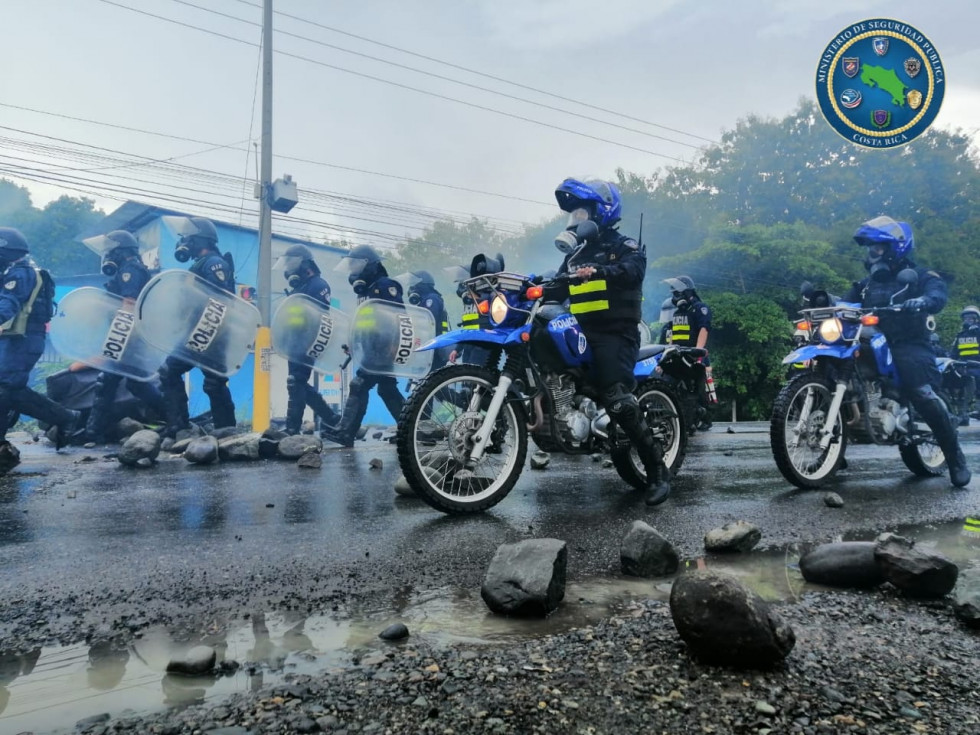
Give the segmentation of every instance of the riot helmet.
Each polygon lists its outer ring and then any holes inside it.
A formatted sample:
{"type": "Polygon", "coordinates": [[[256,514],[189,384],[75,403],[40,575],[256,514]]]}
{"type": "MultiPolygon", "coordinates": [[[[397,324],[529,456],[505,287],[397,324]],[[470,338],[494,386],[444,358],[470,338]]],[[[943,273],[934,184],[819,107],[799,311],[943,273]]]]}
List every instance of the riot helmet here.
{"type": "Polygon", "coordinates": [[[204,250],[215,250],[218,239],[216,228],[210,220],[200,217],[189,217],[184,233],[176,244],[174,256],[177,261],[181,263],[200,258],[204,250]]]}
{"type": "Polygon", "coordinates": [[[0,227],[0,268],[5,269],[13,262],[23,257],[29,253],[29,247],[26,239],[20,231],[14,228],[6,227],[0,227]]]}
{"type": "Polygon", "coordinates": [[[107,248],[102,256],[101,272],[107,276],[115,276],[122,264],[131,258],[139,256],[139,244],[136,238],[126,230],[115,230],[106,234],[107,248]]]}
{"type": "Polygon", "coordinates": [[[854,234],[854,240],[860,245],[868,248],[868,253],[863,264],[873,279],[887,277],[889,273],[911,265],[911,257],[914,250],[914,239],[910,224],[903,222],[898,222],[888,216],[879,216],[862,224],[854,234]]]}
{"type": "Polygon", "coordinates": [[[379,278],[388,274],[381,262],[381,255],[373,248],[367,245],[359,245],[350,250],[340,261],[335,270],[348,273],[348,281],[357,296],[362,296],[367,293],[369,286],[379,278]]]}
{"type": "Polygon", "coordinates": [[[320,271],[313,258],[313,254],[305,245],[295,244],[287,248],[274,265],[274,269],[281,269],[289,287],[295,288],[303,284],[311,271],[315,275],[319,275],[320,271]]]}
{"type": "Polygon", "coordinates": [[[590,178],[583,180],[567,178],[555,189],[555,196],[561,210],[569,214],[564,231],[555,237],[555,246],[566,255],[573,253],[587,241],[598,237],[600,231],[612,227],[620,220],[622,205],[619,192],[613,184],[598,179],[590,178]]]}
{"type": "Polygon", "coordinates": [[[667,283],[672,292],[671,303],[678,308],[683,309],[688,307],[697,298],[697,294],[694,282],[691,278],[685,275],[675,277],[666,279],[663,282],[667,283]]]}
{"type": "Polygon", "coordinates": [[[419,305],[428,294],[435,290],[435,284],[434,279],[430,272],[423,270],[411,271],[396,279],[403,283],[404,287],[408,294],[409,303],[415,305],[419,305]]]}
{"type": "Polygon", "coordinates": [[[960,315],[962,320],[964,329],[968,329],[980,325],[980,308],[974,305],[968,305],[962,310],[960,315]]]}

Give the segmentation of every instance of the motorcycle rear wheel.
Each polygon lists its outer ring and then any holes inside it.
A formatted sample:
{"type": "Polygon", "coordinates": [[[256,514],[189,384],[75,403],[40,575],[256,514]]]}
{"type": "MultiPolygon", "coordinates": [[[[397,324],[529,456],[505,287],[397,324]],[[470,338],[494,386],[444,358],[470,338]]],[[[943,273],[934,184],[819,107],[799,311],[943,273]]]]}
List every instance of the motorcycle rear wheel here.
{"type": "MultiPolygon", "coordinates": [[[[665,465],[672,475],[676,474],[684,461],[688,439],[688,429],[680,398],[672,384],[656,377],[643,382],[635,392],[648,426],[653,431],[655,439],[662,444],[665,465]]],[[[630,445],[614,441],[610,453],[611,459],[620,477],[634,488],[642,490],[647,487],[646,473],[637,451],[630,445]]]]}
{"type": "Polygon", "coordinates": [[[803,373],[790,381],[779,393],[774,403],[770,429],[770,442],[774,458],[781,473],[791,484],[804,489],[819,488],[832,478],[839,468],[844,456],[847,443],[846,428],[839,411],[834,424],[832,441],[826,449],[821,451],[819,432],[826,420],[826,415],[831,403],[835,387],[830,380],[808,373],[803,373]],[[807,421],[801,422],[801,414],[809,398],[811,404],[807,421]]]}
{"type": "Polygon", "coordinates": [[[472,437],[480,427],[499,377],[496,371],[474,365],[465,364],[447,366],[429,374],[415,389],[406,402],[399,418],[396,439],[400,467],[409,485],[419,497],[432,507],[446,514],[463,514],[483,511],[497,504],[512,490],[523,469],[527,450],[526,412],[520,403],[508,401],[502,405],[488,447],[472,472],[472,476],[459,477],[472,445],[472,437]]]}

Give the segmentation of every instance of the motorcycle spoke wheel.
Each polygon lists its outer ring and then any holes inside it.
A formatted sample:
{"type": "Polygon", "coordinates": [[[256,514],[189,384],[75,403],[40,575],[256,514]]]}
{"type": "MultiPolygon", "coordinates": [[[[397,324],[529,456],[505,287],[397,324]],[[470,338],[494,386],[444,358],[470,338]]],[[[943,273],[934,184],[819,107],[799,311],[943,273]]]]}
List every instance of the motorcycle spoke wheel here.
{"type": "Polygon", "coordinates": [[[835,475],[842,460],[846,446],[846,433],[840,413],[836,416],[829,445],[824,449],[820,447],[821,436],[833,398],[834,386],[829,380],[804,373],[791,381],[778,395],[774,405],[770,429],[771,448],[778,467],[785,478],[800,488],[818,488],[835,475]]]}
{"type": "Polygon", "coordinates": [[[947,468],[945,456],[931,434],[914,443],[899,446],[900,455],[907,468],[916,475],[922,477],[933,477],[943,475],[947,468]]]}
{"type": "MultiPolygon", "coordinates": [[[[684,461],[688,439],[688,433],[681,407],[680,399],[672,385],[663,380],[653,379],[642,383],[636,392],[637,398],[648,426],[663,449],[665,465],[672,475],[676,474],[684,461]]],[[[647,486],[646,472],[638,453],[623,437],[621,430],[617,430],[619,437],[614,440],[611,452],[611,458],[620,477],[636,489],[643,489],[647,486]]]]}
{"type": "Polygon", "coordinates": [[[413,392],[400,417],[397,440],[401,467],[409,484],[427,503],[446,513],[463,513],[484,510],[500,502],[513,487],[522,470],[527,448],[526,424],[521,406],[509,401],[502,405],[485,451],[478,461],[469,468],[475,435],[483,424],[497,381],[497,373],[471,364],[444,368],[432,374],[413,392]]]}

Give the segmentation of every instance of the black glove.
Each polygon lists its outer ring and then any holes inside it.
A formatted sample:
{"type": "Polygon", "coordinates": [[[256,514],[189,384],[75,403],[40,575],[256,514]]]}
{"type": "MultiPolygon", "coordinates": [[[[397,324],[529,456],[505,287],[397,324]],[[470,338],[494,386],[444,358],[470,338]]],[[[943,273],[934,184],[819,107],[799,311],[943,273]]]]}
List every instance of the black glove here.
{"type": "Polygon", "coordinates": [[[902,310],[905,311],[918,312],[926,309],[928,303],[926,299],[922,297],[916,297],[904,301],[902,305],[902,310]]]}

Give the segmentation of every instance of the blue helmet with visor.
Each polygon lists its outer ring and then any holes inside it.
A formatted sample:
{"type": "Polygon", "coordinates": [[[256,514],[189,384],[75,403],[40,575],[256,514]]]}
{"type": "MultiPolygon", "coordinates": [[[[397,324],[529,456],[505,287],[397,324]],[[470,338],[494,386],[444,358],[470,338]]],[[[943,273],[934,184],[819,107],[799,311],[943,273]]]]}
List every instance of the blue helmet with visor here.
{"type": "Polygon", "coordinates": [[[868,255],[865,261],[865,267],[870,271],[876,270],[875,266],[884,265],[891,268],[911,259],[914,248],[914,239],[911,227],[907,222],[899,222],[887,216],[879,216],[862,224],[854,234],[855,241],[860,245],[868,248],[868,255]]]}
{"type": "Polygon", "coordinates": [[[567,178],[556,188],[555,195],[561,210],[569,213],[570,217],[567,226],[572,226],[585,219],[593,221],[601,230],[613,226],[621,219],[622,205],[620,193],[612,183],[592,178],[581,180],[567,178]]]}

